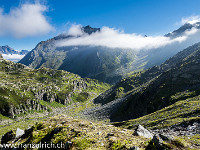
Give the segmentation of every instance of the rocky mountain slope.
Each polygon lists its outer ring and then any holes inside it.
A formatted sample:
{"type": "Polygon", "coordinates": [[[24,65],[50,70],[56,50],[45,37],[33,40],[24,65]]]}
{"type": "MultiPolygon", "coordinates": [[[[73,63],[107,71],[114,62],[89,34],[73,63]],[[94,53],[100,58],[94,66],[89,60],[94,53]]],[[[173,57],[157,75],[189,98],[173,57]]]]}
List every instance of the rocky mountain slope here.
{"type": "MultiPolygon", "coordinates": [[[[198,43],[180,52],[176,55],[168,60],[160,66],[156,66],[145,71],[133,74],[129,78],[123,79],[110,89],[98,97],[94,101],[95,103],[99,103],[103,106],[97,108],[85,111],[85,115],[90,115],[101,118],[107,117],[111,119],[111,121],[119,121],[131,119],[140,117],[151,113],[175,103],[180,100],[185,100],[186,98],[198,96],[200,93],[200,78],[199,80],[200,72],[199,68],[200,62],[200,43],[198,43]]],[[[198,113],[195,115],[198,116],[198,113]]]]}
{"type": "Polygon", "coordinates": [[[36,111],[38,112],[45,111],[51,111],[51,107],[64,107],[74,102],[83,102],[88,100],[96,96],[100,93],[104,91],[109,88],[109,85],[102,83],[92,79],[84,78],[84,79],[77,75],[64,71],[58,70],[60,71],[45,68],[35,69],[31,69],[23,64],[16,63],[0,58],[0,112],[0,117],[6,116],[13,118],[21,114],[24,114],[36,111]]]}
{"type": "MultiPolygon", "coordinates": [[[[135,52],[129,50],[113,49],[105,47],[78,46],[60,47],[56,47],[55,44],[58,41],[63,39],[74,38],[70,36],[62,35],[55,37],[46,41],[41,42],[29,53],[21,60],[19,62],[28,66],[32,68],[36,68],[44,67],[62,70],[66,70],[73,73],[80,75],[81,77],[85,77],[97,79],[101,81],[110,83],[114,83],[122,78],[123,74],[125,73],[124,69],[130,67],[133,62],[135,58],[135,52]]],[[[97,28],[85,27],[84,26],[83,31],[89,34],[101,30],[97,28]]]]}
{"type": "MultiPolygon", "coordinates": [[[[105,82],[109,83],[114,84],[122,78],[126,77],[127,73],[131,73],[140,71],[146,69],[155,65],[159,65],[166,60],[174,55],[182,49],[192,44],[189,43],[184,46],[165,47],[161,48],[154,49],[147,51],[136,51],[132,49],[112,48],[105,47],[101,46],[73,46],[57,47],[55,44],[61,40],[65,40],[73,38],[76,38],[76,36],[62,34],[46,41],[41,42],[29,53],[19,62],[33,68],[37,68],[44,67],[61,70],[65,70],[79,75],[82,77],[87,77],[96,79],[105,82]]],[[[172,39],[180,36],[181,37],[185,32],[195,28],[199,29],[199,23],[194,24],[186,24],[177,30],[164,36],[169,37],[172,39]]],[[[87,26],[82,28],[82,31],[86,34],[91,34],[102,30],[99,28],[94,28],[87,26]]]]}
{"type": "Polygon", "coordinates": [[[17,62],[29,52],[30,51],[26,50],[17,51],[7,45],[3,46],[0,46],[0,54],[3,54],[6,59],[12,61],[17,62]]]}

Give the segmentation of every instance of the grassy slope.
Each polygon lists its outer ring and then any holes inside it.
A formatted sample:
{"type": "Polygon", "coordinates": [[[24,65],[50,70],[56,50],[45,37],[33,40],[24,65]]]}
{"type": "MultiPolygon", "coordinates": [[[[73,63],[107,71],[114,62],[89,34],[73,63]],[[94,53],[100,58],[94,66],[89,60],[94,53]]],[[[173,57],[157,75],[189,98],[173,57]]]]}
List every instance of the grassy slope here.
{"type": "MultiPolygon", "coordinates": [[[[150,114],[144,116],[139,118],[126,121],[113,123],[113,125],[117,126],[118,127],[131,129],[135,129],[139,124],[144,126],[149,129],[161,129],[173,126],[174,125],[187,125],[192,124],[195,122],[200,122],[200,96],[194,96],[196,97],[185,99],[187,100],[181,100],[167,107],[150,114]]],[[[191,149],[196,150],[200,148],[199,144],[200,142],[200,137],[199,133],[191,136],[179,136],[174,138],[179,144],[183,146],[182,149],[191,149]],[[192,144],[193,148],[190,148],[192,144]]],[[[170,145],[175,149],[178,147],[174,147],[174,146],[170,145]]]]}
{"type": "Polygon", "coordinates": [[[144,116],[139,118],[121,122],[115,123],[114,124],[114,125],[119,126],[126,128],[133,129],[137,127],[137,125],[141,124],[150,129],[158,129],[163,128],[182,123],[186,123],[191,122],[200,121],[200,96],[196,96],[196,97],[185,99],[187,100],[181,100],[169,106],[150,114],[144,116]]]}

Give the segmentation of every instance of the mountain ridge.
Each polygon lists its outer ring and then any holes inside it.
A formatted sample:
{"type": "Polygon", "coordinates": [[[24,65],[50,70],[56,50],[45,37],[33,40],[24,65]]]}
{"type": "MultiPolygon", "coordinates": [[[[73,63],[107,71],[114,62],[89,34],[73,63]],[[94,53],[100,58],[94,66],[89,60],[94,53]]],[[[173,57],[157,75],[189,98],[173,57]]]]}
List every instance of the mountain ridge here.
{"type": "MultiPolygon", "coordinates": [[[[65,70],[79,75],[83,77],[87,77],[99,80],[107,83],[114,84],[122,78],[127,77],[127,73],[132,73],[147,69],[155,65],[160,65],[164,61],[171,57],[178,52],[180,48],[178,47],[171,51],[172,47],[160,49],[153,49],[149,51],[140,51],[138,52],[131,49],[114,48],[110,48],[101,46],[71,46],[57,47],[56,44],[59,40],[74,38],[77,36],[68,35],[66,34],[62,34],[57,36],[46,41],[43,41],[37,44],[38,45],[21,60],[19,62],[28,66],[32,68],[36,68],[45,67],[54,69],[65,70]]],[[[182,36],[182,34],[188,30],[190,30],[194,27],[200,28],[196,25],[190,25],[186,24],[181,27],[173,32],[173,36],[172,34],[165,35],[166,37],[175,38],[174,35],[178,36],[182,36]]],[[[99,28],[93,28],[88,25],[88,26],[81,28],[82,31],[89,35],[96,32],[100,32],[102,30],[99,28]]]]}
{"type": "Polygon", "coordinates": [[[29,52],[28,50],[24,50],[18,51],[14,50],[14,49],[7,45],[3,46],[0,46],[0,54],[2,54],[5,59],[15,62],[17,62],[29,52]]]}
{"type": "Polygon", "coordinates": [[[160,109],[168,106],[180,100],[187,98],[196,96],[200,94],[200,81],[198,77],[200,73],[200,71],[198,67],[200,58],[200,43],[198,43],[180,52],[176,55],[168,60],[160,66],[155,66],[145,71],[136,73],[132,75],[128,78],[123,79],[110,89],[95,99],[94,102],[95,103],[103,105],[97,109],[93,109],[85,111],[86,115],[92,115],[94,114],[100,117],[104,118],[104,112],[108,112],[107,117],[113,121],[120,121],[137,118],[148,114],[160,109]],[[112,112],[112,107],[111,104],[116,102],[115,106],[113,106],[113,109],[118,111],[112,112]],[[118,106],[117,103],[121,103],[118,106]]]}
{"type": "Polygon", "coordinates": [[[15,54],[24,55],[28,53],[29,51],[28,50],[24,50],[18,51],[14,50],[14,49],[7,45],[3,46],[0,46],[0,53],[3,54],[15,54]]]}

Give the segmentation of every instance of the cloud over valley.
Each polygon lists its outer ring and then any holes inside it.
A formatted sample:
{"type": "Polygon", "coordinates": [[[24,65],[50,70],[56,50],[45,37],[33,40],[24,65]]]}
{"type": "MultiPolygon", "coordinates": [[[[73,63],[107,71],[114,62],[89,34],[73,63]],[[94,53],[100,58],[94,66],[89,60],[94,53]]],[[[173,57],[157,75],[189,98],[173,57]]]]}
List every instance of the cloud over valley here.
{"type": "Polygon", "coordinates": [[[58,41],[57,44],[58,47],[73,46],[100,46],[112,48],[132,49],[136,51],[163,48],[173,45],[182,45],[182,43],[188,43],[190,44],[194,42],[198,42],[196,38],[200,36],[200,31],[195,28],[190,29],[192,30],[187,30],[180,36],[173,38],[168,37],[164,36],[144,36],[137,34],[129,34],[125,33],[122,31],[107,27],[103,27],[101,30],[96,32],[89,35],[89,34],[83,32],[82,29],[81,25],[72,25],[68,32],[68,35],[72,35],[74,37],[61,40],[58,41]]]}

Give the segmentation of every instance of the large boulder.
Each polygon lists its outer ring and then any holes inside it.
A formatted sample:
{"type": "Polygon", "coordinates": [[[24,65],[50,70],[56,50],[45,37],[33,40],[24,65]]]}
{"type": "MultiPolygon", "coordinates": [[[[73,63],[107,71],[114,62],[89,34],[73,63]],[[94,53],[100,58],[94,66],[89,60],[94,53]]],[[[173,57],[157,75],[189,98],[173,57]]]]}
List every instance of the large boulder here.
{"type": "Polygon", "coordinates": [[[19,128],[17,128],[16,133],[16,138],[18,138],[22,136],[22,134],[23,136],[25,132],[23,132],[25,131],[19,128]]]}
{"type": "Polygon", "coordinates": [[[164,141],[168,141],[169,143],[170,139],[169,138],[160,134],[161,135],[154,135],[153,138],[149,143],[145,150],[163,150],[170,149],[170,147],[168,147],[165,143],[164,145],[164,141]]]}
{"type": "Polygon", "coordinates": [[[153,134],[142,126],[143,125],[138,125],[138,126],[135,131],[133,135],[138,136],[142,136],[146,138],[151,138],[152,139],[153,138],[153,134]]]}

